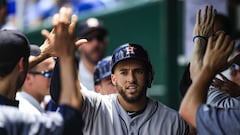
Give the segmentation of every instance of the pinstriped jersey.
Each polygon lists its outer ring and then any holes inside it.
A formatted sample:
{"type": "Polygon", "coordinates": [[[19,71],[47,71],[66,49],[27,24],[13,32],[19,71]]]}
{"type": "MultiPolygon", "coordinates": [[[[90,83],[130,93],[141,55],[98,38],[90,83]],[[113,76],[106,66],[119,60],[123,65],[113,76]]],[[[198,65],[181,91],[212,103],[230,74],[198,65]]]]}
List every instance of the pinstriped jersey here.
{"type": "Polygon", "coordinates": [[[84,100],[82,111],[83,118],[84,124],[83,130],[83,134],[88,135],[96,135],[94,134],[103,135],[183,135],[188,134],[189,130],[187,125],[179,116],[178,112],[160,103],[160,102],[149,99],[146,107],[144,111],[140,114],[132,118],[128,114],[122,107],[119,103],[117,99],[117,94],[107,95],[102,95],[86,90],[81,90],[84,100]]]}
{"type": "Polygon", "coordinates": [[[0,105],[0,135],[71,135],[73,134],[82,135],[82,128],[81,130],[82,124],[81,117],[80,113],[76,110],[66,105],[60,105],[57,111],[59,112],[50,112],[44,113],[41,115],[37,115],[29,113],[19,111],[18,108],[10,106],[4,105],[0,105]]]}
{"type": "Polygon", "coordinates": [[[4,129],[4,134],[11,135],[37,135],[35,134],[44,135],[61,135],[63,130],[63,119],[60,113],[53,113],[44,114],[44,112],[41,116],[37,115],[32,115],[31,113],[27,113],[21,112],[15,107],[11,107],[3,105],[0,105],[0,134],[4,129]]]}
{"type": "Polygon", "coordinates": [[[208,91],[207,104],[209,104],[213,106],[224,108],[240,108],[240,97],[233,97],[231,96],[227,93],[221,90],[220,90],[213,86],[210,86],[208,91]]]}

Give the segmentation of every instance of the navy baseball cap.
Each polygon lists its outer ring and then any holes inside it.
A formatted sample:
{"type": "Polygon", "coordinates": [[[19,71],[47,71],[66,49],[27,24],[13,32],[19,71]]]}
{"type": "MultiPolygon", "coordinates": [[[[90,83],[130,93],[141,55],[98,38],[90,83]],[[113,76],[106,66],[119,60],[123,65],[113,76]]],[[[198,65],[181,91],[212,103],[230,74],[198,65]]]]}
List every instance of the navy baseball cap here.
{"type": "Polygon", "coordinates": [[[141,61],[145,63],[149,71],[150,76],[149,77],[148,81],[148,86],[150,89],[153,78],[154,75],[152,65],[150,61],[150,58],[147,52],[140,44],[132,43],[127,43],[120,46],[116,49],[114,51],[112,55],[111,66],[111,73],[114,74],[114,70],[116,66],[119,62],[124,61],[129,59],[133,59],[141,61]]]}
{"type": "Polygon", "coordinates": [[[104,58],[97,63],[94,73],[94,83],[96,84],[98,83],[103,79],[111,75],[111,56],[108,56],[104,58]]]}
{"type": "Polygon", "coordinates": [[[15,30],[1,30],[0,33],[0,63],[3,63],[8,62],[6,63],[13,62],[17,62],[21,57],[28,58],[30,55],[35,56],[39,55],[41,53],[40,48],[36,45],[29,45],[28,39],[27,39],[25,35],[15,30]]]}
{"type": "Polygon", "coordinates": [[[30,44],[30,55],[33,56],[37,56],[41,54],[41,51],[39,46],[34,44],[30,44]]]}
{"type": "Polygon", "coordinates": [[[102,22],[96,18],[89,18],[83,22],[82,21],[79,25],[78,38],[86,38],[88,35],[94,31],[98,31],[101,35],[106,36],[108,32],[106,28],[104,27],[102,22]]]}
{"type": "Polygon", "coordinates": [[[116,49],[114,51],[112,55],[111,68],[111,72],[114,73],[114,69],[117,64],[122,61],[129,59],[136,59],[142,61],[146,63],[150,70],[152,70],[152,66],[150,60],[150,59],[147,52],[141,45],[133,43],[127,43],[120,46],[116,49]]]}

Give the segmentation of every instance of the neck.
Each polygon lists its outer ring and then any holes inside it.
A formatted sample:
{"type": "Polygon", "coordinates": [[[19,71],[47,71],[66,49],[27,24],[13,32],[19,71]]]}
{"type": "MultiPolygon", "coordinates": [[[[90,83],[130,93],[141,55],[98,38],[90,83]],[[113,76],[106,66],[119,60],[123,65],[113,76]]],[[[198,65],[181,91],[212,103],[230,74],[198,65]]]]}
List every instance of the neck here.
{"type": "Polygon", "coordinates": [[[120,104],[126,111],[131,112],[136,112],[144,110],[147,104],[147,99],[148,101],[147,97],[143,98],[140,100],[136,102],[132,103],[130,103],[124,100],[121,95],[120,96],[119,93],[117,97],[120,104]]]}
{"type": "MultiPolygon", "coordinates": [[[[16,92],[17,90],[16,85],[13,84],[16,84],[16,79],[12,80],[11,80],[9,76],[5,77],[3,78],[5,79],[1,78],[0,81],[0,95],[1,95],[9,99],[14,100],[15,98],[16,92]]],[[[17,78],[16,76],[15,78],[17,78]]]]}
{"type": "Polygon", "coordinates": [[[36,93],[32,90],[26,90],[24,89],[22,90],[30,95],[40,103],[43,101],[44,97],[45,96],[39,95],[41,94],[36,93]]]}
{"type": "Polygon", "coordinates": [[[94,64],[90,62],[85,59],[82,59],[82,61],[85,67],[89,72],[93,74],[95,69],[96,64],[94,64]]]}

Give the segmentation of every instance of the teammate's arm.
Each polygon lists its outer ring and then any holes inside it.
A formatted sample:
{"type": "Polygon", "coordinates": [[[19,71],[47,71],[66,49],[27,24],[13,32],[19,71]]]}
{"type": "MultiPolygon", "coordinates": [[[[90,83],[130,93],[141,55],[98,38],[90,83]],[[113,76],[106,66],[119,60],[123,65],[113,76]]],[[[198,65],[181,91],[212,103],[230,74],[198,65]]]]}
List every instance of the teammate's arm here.
{"type": "Polygon", "coordinates": [[[221,33],[217,39],[216,44],[214,40],[213,42],[213,37],[210,37],[208,41],[206,53],[205,53],[203,61],[203,66],[200,70],[199,73],[193,81],[192,85],[191,85],[182,101],[179,111],[180,115],[189,123],[193,126],[196,127],[196,114],[198,109],[200,105],[205,103],[206,101],[208,88],[212,80],[218,72],[220,72],[228,66],[232,64],[233,60],[232,59],[229,63],[227,60],[233,49],[234,43],[234,41],[227,35],[224,34],[226,33],[221,33]]]}

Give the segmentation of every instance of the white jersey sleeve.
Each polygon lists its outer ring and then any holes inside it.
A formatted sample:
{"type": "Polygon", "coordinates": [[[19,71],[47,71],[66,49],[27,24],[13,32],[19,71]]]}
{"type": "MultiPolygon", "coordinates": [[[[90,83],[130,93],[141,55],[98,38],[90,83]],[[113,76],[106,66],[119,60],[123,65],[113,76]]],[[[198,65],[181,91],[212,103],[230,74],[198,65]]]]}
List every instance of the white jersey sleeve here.
{"type": "Polygon", "coordinates": [[[61,135],[63,130],[63,119],[60,113],[55,112],[51,112],[44,114],[40,115],[42,116],[37,115],[33,115],[30,113],[21,112],[17,109],[18,108],[1,105],[0,108],[0,128],[4,129],[8,135],[38,135],[36,134],[44,135],[61,135]]]}
{"type": "Polygon", "coordinates": [[[227,93],[223,91],[219,90],[216,88],[212,86],[210,86],[209,89],[208,94],[207,101],[206,103],[212,106],[224,108],[240,108],[240,98],[238,97],[232,97],[227,93]]]}

